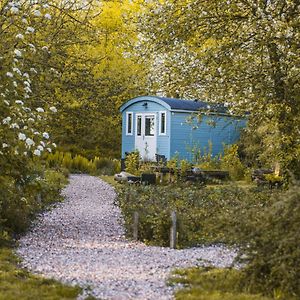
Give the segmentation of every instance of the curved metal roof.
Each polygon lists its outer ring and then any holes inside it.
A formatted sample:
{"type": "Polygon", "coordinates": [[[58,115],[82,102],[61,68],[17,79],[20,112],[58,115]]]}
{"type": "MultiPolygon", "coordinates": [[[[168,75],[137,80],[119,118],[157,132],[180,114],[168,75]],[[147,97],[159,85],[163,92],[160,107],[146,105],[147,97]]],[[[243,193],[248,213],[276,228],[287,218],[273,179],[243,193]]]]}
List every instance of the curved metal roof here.
{"type": "Polygon", "coordinates": [[[199,110],[208,110],[214,112],[222,113],[226,113],[227,112],[227,108],[222,104],[209,103],[207,102],[196,100],[189,100],[170,98],[155,96],[143,96],[135,98],[134,98],[128,101],[121,106],[120,109],[121,112],[125,110],[126,108],[135,103],[143,101],[151,101],[156,102],[162,105],[168,109],[171,110],[198,111],[199,110]]]}

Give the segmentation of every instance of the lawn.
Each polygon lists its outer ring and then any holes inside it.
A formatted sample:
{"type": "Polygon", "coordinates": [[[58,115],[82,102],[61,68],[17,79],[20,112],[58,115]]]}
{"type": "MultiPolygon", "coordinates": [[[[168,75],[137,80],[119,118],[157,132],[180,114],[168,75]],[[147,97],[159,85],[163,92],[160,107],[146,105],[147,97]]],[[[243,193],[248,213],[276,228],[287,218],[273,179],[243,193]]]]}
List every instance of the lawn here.
{"type": "Polygon", "coordinates": [[[46,279],[32,274],[18,266],[19,259],[13,254],[13,248],[9,247],[0,247],[0,300],[4,300],[47,299],[51,300],[76,299],[81,290],[79,287],[73,287],[65,285],[51,279],[46,279]]]}

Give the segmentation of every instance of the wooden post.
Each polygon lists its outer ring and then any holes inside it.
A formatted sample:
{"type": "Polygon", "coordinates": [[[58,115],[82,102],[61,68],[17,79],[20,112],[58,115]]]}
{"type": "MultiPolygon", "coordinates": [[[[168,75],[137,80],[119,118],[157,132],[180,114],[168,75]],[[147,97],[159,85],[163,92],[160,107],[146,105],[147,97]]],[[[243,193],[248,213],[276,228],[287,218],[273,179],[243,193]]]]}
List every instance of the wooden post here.
{"type": "Polygon", "coordinates": [[[170,248],[171,248],[175,249],[176,247],[177,230],[176,228],[177,226],[176,227],[177,220],[176,211],[172,211],[171,214],[171,218],[172,224],[170,230],[170,248]]]}
{"type": "Polygon", "coordinates": [[[139,218],[139,214],[138,212],[134,212],[133,219],[133,238],[134,240],[138,240],[138,230],[139,218]]]}

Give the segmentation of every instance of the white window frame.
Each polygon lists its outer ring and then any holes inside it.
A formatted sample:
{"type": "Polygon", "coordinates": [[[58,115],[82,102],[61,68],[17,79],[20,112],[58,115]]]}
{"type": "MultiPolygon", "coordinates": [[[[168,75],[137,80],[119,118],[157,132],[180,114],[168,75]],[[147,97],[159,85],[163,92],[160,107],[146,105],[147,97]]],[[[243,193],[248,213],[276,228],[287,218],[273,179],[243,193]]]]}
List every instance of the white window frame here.
{"type": "Polygon", "coordinates": [[[166,135],[167,133],[167,112],[165,111],[160,111],[159,114],[159,135],[166,135]],[[162,114],[165,114],[165,121],[164,119],[165,125],[164,123],[165,132],[161,132],[162,126],[161,127],[162,123],[162,114]]]}
{"type": "Polygon", "coordinates": [[[126,112],[126,135],[133,135],[133,112],[126,112]],[[129,121],[129,115],[131,115],[131,132],[129,132],[128,119],[129,121]]]}

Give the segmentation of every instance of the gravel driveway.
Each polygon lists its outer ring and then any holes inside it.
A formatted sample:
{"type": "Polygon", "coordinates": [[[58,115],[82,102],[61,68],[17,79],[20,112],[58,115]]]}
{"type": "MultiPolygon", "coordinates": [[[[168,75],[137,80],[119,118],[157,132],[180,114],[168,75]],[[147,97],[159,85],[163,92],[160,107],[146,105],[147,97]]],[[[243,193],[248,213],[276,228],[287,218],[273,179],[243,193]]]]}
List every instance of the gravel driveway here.
{"type": "Polygon", "coordinates": [[[174,268],[193,266],[203,264],[203,260],[211,263],[216,266],[224,267],[231,264],[235,256],[235,252],[220,246],[204,247],[176,250],[159,247],[150,247],[138,242],[129,241],[125,238],[120,209],[114,205],[115,193],[112,187],[98,178],[86,175],[71,175],[69,185],[61,192],[65,198],[64,202],[57,204],[53,210],[46,212],[40,216],[30,232],[19,240],[20,244],[17,253],[23,258],[23,266],[34,272],[69,283],[76,284],[86,288],[86,292],[100,299],[113,299],[117,300],[126,299],[173,299],[173,288],[167,286],[165,282],[174,268]]]}

